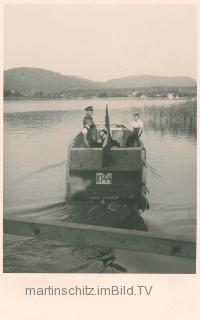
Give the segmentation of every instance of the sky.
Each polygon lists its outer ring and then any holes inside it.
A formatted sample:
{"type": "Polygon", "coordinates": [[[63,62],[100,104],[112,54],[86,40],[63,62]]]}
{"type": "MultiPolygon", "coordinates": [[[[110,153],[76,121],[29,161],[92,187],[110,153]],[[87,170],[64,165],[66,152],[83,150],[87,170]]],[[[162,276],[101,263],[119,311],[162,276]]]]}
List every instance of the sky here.
{"type": "Polygon", "coordinates": [[[39,4],[31,5],[18,4],[5,6],[4,23],[4,69],[26,66],[42,68],[68,75],[75,75],[92,80],[103,81],[110,79],[142,74],[172,76],[189,76],[196,79],[197,57],[197,48],[196,7],[192,5],[138,5],[134,4],[124,5],[78,5],[56,4],[46,5],[39,4]]]}

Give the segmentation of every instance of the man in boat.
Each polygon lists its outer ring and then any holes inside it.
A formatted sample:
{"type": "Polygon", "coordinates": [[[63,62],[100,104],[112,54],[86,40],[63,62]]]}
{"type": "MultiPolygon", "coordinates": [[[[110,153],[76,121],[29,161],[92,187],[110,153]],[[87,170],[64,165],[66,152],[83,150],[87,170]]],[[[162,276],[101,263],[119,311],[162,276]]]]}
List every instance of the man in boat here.
{"type": "Polygon", "coordinates": [[[129,147],[133,147],[138,145],[138,141],[141,135],[142,135],[143,129],[143,123],[140,119],[139,113],[135,113],[133,119],[133,120],[130,124],[130,126],[133,131],[133,133],[128,137],[126,146],[129,147]]]}
{"type": "Polygon", "coordinates": [[[97,135],[96,126],[93,119],[93,106],[87,106],[85,109],[86,114],[85,115],[84,119],[83,120],[83,127],[87,126],[86,125],[86,124],[90,123],[90,128],[92,131],[93,139],[96,143],[97,137],[97,135]]]}
{"type": "Polygon", "coordinates": [[[84,127],[82,131],[83,136],[84,140],[84,143],[85,147],[92,148],[92,147],[96,147],[97,145],[96,139],[96,135],[94,133],[94,129],[96,132],[96,129],[95,128],[91,128],[92,124],[92,120],[90,118],[86,118],[84,123],[85,123],[84,127]]]}
{"type": "Polygon", "coordinates": [[[83,120],[83,127],[85,127],[87,119],[89,119],[91,122],[91,128],[92,130],[95,126],[93,119],[93,106],[87,106],[85,109],[86,114],[85,115],[84,119],[83,120]]]}

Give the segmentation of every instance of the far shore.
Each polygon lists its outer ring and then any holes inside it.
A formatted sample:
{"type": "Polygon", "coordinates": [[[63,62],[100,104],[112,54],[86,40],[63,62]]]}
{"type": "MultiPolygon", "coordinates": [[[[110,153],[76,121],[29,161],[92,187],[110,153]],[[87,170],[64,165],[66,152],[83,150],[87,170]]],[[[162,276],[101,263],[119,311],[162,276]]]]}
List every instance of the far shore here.
{"type": "Polygon", "coordinates": [[[75,101],[73,100],[81,101],[92,100],[90,101],[97,100],[134,100],[141,101],[152,100],[156,100],[161,101],[159,100],[170,101],[181,101],[192,100],[196,99],[194,97],[190,98],[186,97],[172,98],[157,97],[147,98],[143,98],[125,97],[113,97],[95,98],[52,98],[34,98],[18,97],[20,98],[14,97],[16,98],[4,98],[3,101],[66,101],[64,100],[71,101],[75,101]]]}

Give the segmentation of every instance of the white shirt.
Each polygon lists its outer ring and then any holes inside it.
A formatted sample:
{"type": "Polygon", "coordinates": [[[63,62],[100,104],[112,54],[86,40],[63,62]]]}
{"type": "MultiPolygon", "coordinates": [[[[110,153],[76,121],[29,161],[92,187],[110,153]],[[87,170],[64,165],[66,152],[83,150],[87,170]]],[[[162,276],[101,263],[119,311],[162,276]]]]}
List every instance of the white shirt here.
{"type": "Polygon", "coordinates": [[[133,120],[130,124],[130,126],[134,129],[135,128],[139,128],[143,129],[143,122],[140,120],[137,121],[133,120]]]}

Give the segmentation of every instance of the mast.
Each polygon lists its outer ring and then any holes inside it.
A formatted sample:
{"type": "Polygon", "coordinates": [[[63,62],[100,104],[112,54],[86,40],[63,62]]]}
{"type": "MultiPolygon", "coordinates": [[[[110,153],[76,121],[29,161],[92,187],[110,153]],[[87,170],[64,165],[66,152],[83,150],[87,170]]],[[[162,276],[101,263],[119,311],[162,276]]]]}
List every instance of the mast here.
{"type": "Polygon", "coordinates": [[[105,123],[105,127],[107,132],[107,136],[103,144],[102,155],[102,167],[104,168],[108,167],[109,164],[111,159],[111,151],[112,139],[110,131],[110,125],[108,109],[108,105],[107,103],[106,108],[105,123]]]}

